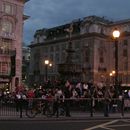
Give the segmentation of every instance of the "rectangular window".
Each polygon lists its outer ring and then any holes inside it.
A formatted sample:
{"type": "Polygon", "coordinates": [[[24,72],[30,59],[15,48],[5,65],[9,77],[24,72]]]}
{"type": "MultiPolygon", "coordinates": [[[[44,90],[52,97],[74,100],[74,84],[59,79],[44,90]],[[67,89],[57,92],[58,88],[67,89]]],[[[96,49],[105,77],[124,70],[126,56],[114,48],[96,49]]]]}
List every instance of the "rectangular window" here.
{"type": "Polygon", "coordinates": [[[104,58],[102,57],[100,57],[99,60],[100,63],[104,63],[104,58]]]}
{"type": "Polygon", "coordinates": [[[16,5],[14,5],[10,3],[6,3],[8,2],[4,3],[3,2],[2,8],[2,12],[12,15],[15,15],[16,13],[16,5]]]}
{"type": "Polygon", "coordinates": [[[44,47],[44,52],[47,53],[48,53],[48,47],[44,47]]]}
{"type": "Polygon", "coordinates": [[[1,61],[0,64],[0,75],[10,75],[11,65],[10,67],[10,62],[8,61],[4,62],[6,61],[1,61]]]}
{"type": "Polygon", "coordinates": [[[56,53],[55,58],[56,63],[59,63],[60,57],[59,59],[59,55],[60,54],[56,53]]]}
{"type": "Polygon", "coordinates": [[[52,45],[50,48],[50,52],[53,52],[54,51],[54,47],[52,45]]]}
{"type": "Polygon", "coordinates": [[[12,40],[5,39],[1,39],[0,42],[0,54],[4,54],[3,53],[9,54],[12,49],[12,40]]]}
{"type": "Polygon", "coordinates": [[[56,45],[56,51],[59,52],[60,48],[59,49],[59,45],[56,45]]]}
{"type": "Polygon", "coordinates": [[[87,55],[85,59],[87,59],[84,61],[89,62],[89,57],[87,55]]]}
{"type": "Polygon", "coordinates": [[[128,44],[128,40],[124,40],[124,45],[127,46],[128,44]]]}
{"type": "Polygon", "coordinates": [[[3,62],[2,65],[2,73],[4,74],[8,74],[8,66],[7,62],[3,62]]]}
{"type": "Polygon", "coordinates": [[[88,62],[90,61],[90,49],[88,47],[85,52],[85,61],[88,62]]]}
{"type": "Polygon", "coordinates": [[[65,50],[66,50],[66,43],[62,44],[62,51],[65,50]]]}
{"type": "Polygon", "coordinates": [[[62,55],[61,62],[64,63],[66,59],[66,57],[65,52],[62,52],[61,57],[62,55]]]}
{"type": "Polygon", "coordinates": [[[5,21],[2,21],[2,30],[1,28],[2,32],[3,32],[7,34],[11,34],[13,31],[13,24],[9,21],[5,20],[7,21],[3,20],[5,21]]]}
{"type": "Polygon", "coordinates": [[[123,56],[126,57],[128,56],[127,49],[124,49],[123,52],[123,56]]]}
{"type": "Polygon", "coordinates": [[[127,71],[128,69],[128,62],[124,62],[124,70],[127,71]]]}
{"type": "Polygon", "coordinates": [[[54,58],[53,60],[53,54],[50,55],[50,59],[53,63],[54,58]]]}
{"type": "Polygon", "coordinates": [[[75,41],[75,49],[80,49],[80,42],[79,41],[75,41]]]}

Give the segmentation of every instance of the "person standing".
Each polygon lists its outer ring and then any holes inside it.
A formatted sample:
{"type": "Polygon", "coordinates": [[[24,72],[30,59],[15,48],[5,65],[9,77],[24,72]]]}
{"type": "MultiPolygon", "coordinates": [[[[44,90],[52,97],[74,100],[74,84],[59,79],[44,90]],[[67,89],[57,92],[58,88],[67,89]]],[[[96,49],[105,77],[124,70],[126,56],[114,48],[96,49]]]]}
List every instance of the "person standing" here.
{"type": "Polygon", "coordinates": [[[110,91],[107,85],[106,87],[105,85],[104,90],[104,116],[107,117],[109,116],[109,105],[111,101],[111,96],[110,91]]]}
{"type": "Polygon", "coordinates": [[[56,112],[56,116],[58,119],[59,115],[59,111],[60,99],[61,94],[59,93],[59,89],[58,87],[55,91],[54,98],[53,110],[53,114],[51,115],[55,115],[56,112]]]}

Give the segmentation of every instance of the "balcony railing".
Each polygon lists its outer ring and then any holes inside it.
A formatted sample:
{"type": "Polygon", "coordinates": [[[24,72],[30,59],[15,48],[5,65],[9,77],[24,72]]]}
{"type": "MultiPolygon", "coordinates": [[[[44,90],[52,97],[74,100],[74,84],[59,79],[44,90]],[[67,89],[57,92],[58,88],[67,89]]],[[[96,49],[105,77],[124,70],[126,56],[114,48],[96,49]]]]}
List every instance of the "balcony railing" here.
{"type": "Polygon", "coordinates": [[[8,39],[15,40],[16,38],[15,39],[15,34],[13,33],[4,32],[0,32],[0,37],[8,39]]]}
{"type": "Polygon", "coordinates": [[[7,55],[12,56],[16,55],[16,50],[6,49],[8,50],[0,49],[0,55],[7,55]]]}

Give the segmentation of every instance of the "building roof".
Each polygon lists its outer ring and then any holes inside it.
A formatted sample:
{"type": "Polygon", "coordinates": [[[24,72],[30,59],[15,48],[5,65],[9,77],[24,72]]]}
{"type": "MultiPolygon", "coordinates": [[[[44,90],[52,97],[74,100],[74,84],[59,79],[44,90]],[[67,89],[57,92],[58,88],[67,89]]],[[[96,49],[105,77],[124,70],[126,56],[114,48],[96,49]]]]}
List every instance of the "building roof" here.
{"type": "Polygon", "coordinates": [[[68,35],[68,32],[65,30],[71,27],[69,26],[73,23],[73,34],[81,33],[80,32],[80,28],[79,27],[81,26],[79,26],[81,22],[82,21],[77,21],[75,22],[69,23],[64,25],[62,25],[55,27],[47,29],[45,28],[41,29],[36,31],[34,37],[44,35],[48,41],[48,39],[51,39],[64,36],[68,35]]]}
{"type": "Polygon", "coordinates": [[[94,24],[94,22],[99,23],[108,24],[113,23],[113,22],[109,20],[104,17],[101,17],[94,15],[86,17],[85,18],[84,16],[83,21],[93,22],[94,24]]]}
{"type": "Polygon", "coordinates": [[[34,35],[34,37],[37,37],[39,39],[40,36],[43,36],[44,40],[44,44],[45,43],[52,40],[55,41],[59,39],[64,39],[64,38],[68,39],[69,37],[69,35],[67,31],[65,30],[69,28],[70,28],[71,24],[73,24],[73,30],[72,35],[74,36],[78,36],[76,35],[80,34],[80,28],[82,25],[82,23],[84,27],[84,24],[88,23],[93,24],[99,24],[107,26],[107,27],[114,26],[122,24],[122,25],[125,24],[130,23],[130,19],[126,19],[118,21],[112,21],[108,20],[104,17],[100,17],[93,15],[94,16],[83,17],[85,18],[75,20],[69,23],[62,25],[50,28],[49,29],[45,28],[37,30],[36,31],[34,35]]]}
{"type": "Polygon", "coordinates": [[[30,16],[24,15],[23,16],[23,20],[26,20],[30,18],[30,16]]]}
{"type": "Polygon", "coordinates": [[[111,24],[109,24],[113,26],[117,25],[130,23],[130,19],[126,19],[122,20],[116,21],[111,24]]]}
{"type": "Polygon", "coordinates": [[[43,35],[45,36],[45,40],[49,40],[54,39],[60,37],[65,37],[68,35],[68,31],[67,33],[66,29],[70,28],[71,24],[73,24],[73,30],[72,34],[79,34],[80,32],[80,25],[85,22],[97,23],[109,25],[108,24],[112,23],[112,21],[110,21],[104,18],[105,17],[99,17],[94,15],[92,16],[85,17],[82,19],[77,19],[72,21],[72,22],[62,25],[47,29],[45,28],[37,30],[36,31],[34,35],[34,37],[43,35]]]}

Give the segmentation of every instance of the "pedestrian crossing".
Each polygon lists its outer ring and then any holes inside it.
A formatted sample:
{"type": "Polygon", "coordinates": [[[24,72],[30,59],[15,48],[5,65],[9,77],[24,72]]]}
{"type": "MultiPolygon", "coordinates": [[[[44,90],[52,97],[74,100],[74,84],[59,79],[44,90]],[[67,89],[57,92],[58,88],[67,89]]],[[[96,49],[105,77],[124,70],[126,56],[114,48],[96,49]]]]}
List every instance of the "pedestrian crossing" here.
{"type": "Polygon", "coordinates": [[[104,130],[119,130],[123,129],[128,130],[130,127],[130,119],[117,119],[119,120],[114,120],[110,121],[97,125],[94,126],[89,128],[83,129],[86,130],[99,130],[97,129],[101,130],[103,129],[104,130]]]}

